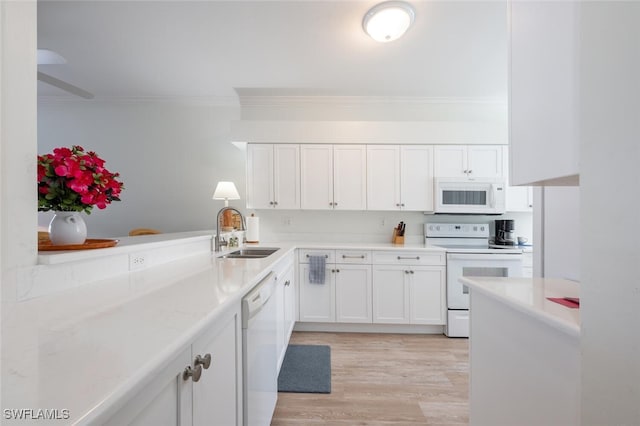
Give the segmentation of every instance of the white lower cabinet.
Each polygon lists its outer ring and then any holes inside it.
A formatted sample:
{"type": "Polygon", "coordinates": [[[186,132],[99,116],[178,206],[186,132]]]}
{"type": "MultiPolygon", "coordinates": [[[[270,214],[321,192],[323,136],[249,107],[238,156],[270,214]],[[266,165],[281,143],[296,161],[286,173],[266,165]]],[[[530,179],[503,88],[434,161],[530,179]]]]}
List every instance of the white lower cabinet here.
{"type": "Polygon", "coordinates": [[[108,420],[103,424],[111,426],[122,425],[155,425],[164,426],[181,425],[215,425],[228,426],[242,424],[241,365],[242,367],[240,308],[239,304],[225,314],[209,328],[163,367],[148,383],[108,420]]]}
{"type": "Polygon", "coordinates": [[[307,322],[371,323],[372,319],[371,299],[372,301],[371,260],[371,252],[354,250],[301,250],[300,255],[299,273],[300,293],[300,321],[307,322]],[[308,256],[322,256],[326,258],[325,277],[324,284],[311,283],[309,279],[310,268],[308,256]]]}
{"type": "Polygon", "coordinates": [[[442,325],[446,323],[445,314],[446,310],[445,297],[446,270],[444,253],[436,252],[375,251],[337,250],[301,250],[299,267],[300,299],[300,321],[305,322],[401,324],[442,325]],[[309,282],[309,256],[321,255],[327,259],[324,284],[313,284],[309,282]]]}
{"type": "Polygon", "coordinates": [[[310,265],[308,264],[300,264],[299,272],[300,296],[299,308],[300,310],[300,321],[309,322],[335,322],[335,275],[330,271],[335,268],[328,264],[325,268],[325,278],[324,283],[320,284],[316,283],[310,283],[309,279],[310,265]]]}
{"type": "Polygon", "coordinates": [[[446,321],[445,315],[446,307],[445,301],[446,269],[443,256],[418,253],[403,253],[381,252],[374,255],[373,278],[373,323],[390,324],[414,324],[443,325],[446,321]],[[432,266],[404,264],[409,261],[428,263],[433,262],[432,266]],[[394,264],[376,264],[376,259],[385,261],[394,264]]]}
{"type": "Polygon", "coordinates": [[[282,364],[295,321],[296,307],[296,297],[293,260],[291,260],[278,272],[275,297],[277,298],[277,342],[278,366],[278,373],[282,364]]]}
{"type": "Polygon", "coordinates": [[[408,287],[405,283],[407,267],[396,265],[382,265],[373,267],[373,323],[384,323],[409,324],[409,291],[408,287]]]}
{"type": "Polygon", "coordinates": [[[410,324],[445,324],[446,303],[445,296],[446,271],[445,267],[433,266],[435,267],[418,266],[414,266],[410,268],[409,279],[409,299],[410,303],[409,307],[410,319],[410,324]]]}
{"type": "Polygon", "coordinates": [[[336,322],[343,323],[372,323],[372,290],[371,269],[371,265],[336,264],[335,281],[336,303],[336,322]]]}

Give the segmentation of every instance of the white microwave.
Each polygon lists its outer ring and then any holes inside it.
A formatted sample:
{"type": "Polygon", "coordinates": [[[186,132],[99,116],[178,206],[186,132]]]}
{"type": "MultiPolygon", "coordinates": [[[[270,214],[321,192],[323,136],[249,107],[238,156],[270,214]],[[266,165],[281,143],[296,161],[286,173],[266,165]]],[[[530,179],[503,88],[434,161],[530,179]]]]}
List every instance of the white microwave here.
{"type": "Polygon", "coordinates": [[[504,178],[481,178],[471,181],[466,178],[436,178],[434,184],[435,204],[434,213],[441,213],[470,214],[501,214],[505,212],[506,183],[504,178]]]}

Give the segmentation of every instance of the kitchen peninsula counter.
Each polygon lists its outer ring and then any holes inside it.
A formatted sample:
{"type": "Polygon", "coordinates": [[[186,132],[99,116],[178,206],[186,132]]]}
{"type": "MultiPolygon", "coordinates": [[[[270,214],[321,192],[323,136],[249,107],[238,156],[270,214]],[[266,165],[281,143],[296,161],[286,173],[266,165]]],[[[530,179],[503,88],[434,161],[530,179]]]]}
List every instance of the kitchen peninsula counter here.
{"type": "MultiPolygon", "coordinates": [[[[145,380],[161,372],[167,362],[232,308],[240,305],[241,298],[272,270],[276,264],[296,250],[292,244],[283,243],[277,245],[281,250],[265,259],[217,259],[213,253],[197,254],[103,280],[14,303],[4,303],[2,315],[2,409],[58,409],[61,416],[66,409],[70,417],[59,420],[38,420],[36,424],[102,424],[141,388],[145,380]]],[[[15,424],[30,424],[24,420],[15,424]]]]}
{"type": "Polygon", "coordinates": [[[470,389],[469,396],[471,425],[505,424],[532,425],[580,425],[580,310],[556,303],[546,298],[579,298],[579,284],[568,280],[535,278],[495,278],[465,277],[460,280],[470,288],[470,389]]]}

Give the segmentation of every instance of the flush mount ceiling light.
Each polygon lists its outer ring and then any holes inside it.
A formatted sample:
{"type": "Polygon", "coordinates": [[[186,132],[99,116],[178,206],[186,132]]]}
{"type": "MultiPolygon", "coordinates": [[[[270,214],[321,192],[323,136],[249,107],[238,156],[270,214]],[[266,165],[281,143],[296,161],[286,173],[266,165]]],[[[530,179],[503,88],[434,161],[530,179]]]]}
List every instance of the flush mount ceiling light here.
{"type": "Polygon", "coordinates": [[[406,2],[398,1],[388,1],[376,5],[365,14],[362,25],[365,32],[375,40],[379,42],[387,42],[395,40],[401,37],[413,23],[415,16],[415,12],[412,6],[406,2]]]}

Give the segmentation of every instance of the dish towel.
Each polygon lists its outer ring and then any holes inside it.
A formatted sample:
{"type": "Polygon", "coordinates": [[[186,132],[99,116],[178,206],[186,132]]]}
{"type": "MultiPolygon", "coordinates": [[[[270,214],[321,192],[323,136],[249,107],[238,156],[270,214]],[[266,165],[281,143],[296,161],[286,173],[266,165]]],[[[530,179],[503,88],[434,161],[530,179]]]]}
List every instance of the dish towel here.
{"type": "Polygon", "coordinates": [[[325,256],[309,256],[309,261],[310,265],[309,270],[309,283],[314,284],[325,284],[325,272],[326,260],[325,256]]]}

